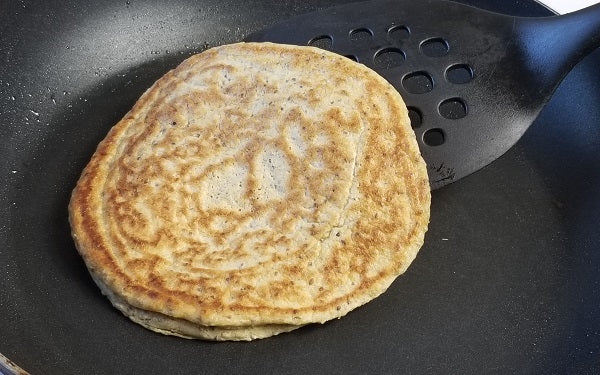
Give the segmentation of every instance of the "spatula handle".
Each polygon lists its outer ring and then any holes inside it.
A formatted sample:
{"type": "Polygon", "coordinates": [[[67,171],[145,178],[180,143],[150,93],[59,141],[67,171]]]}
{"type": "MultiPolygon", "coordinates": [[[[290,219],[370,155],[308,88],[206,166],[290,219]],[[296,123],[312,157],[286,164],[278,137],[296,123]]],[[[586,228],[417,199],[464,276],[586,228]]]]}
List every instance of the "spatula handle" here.
{"type": "Polygon", "coordinates": [[[529,56],[529,63],[535,65],[540,75],[549,82],[558,82],[582,59],[595,49],[600,47],[600,3],[580,10],[560,16],[533,18],[517,18],[515,22],[515,30],[523,48],[529,56]]]}

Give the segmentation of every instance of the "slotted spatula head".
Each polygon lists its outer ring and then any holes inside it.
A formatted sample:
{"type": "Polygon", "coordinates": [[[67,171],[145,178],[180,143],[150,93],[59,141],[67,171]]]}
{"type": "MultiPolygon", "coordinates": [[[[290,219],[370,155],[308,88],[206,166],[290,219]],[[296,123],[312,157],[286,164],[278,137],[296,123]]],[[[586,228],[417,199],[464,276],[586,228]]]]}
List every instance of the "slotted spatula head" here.
{"type": "Polygon", "coordinates": [[[405,100],[422,154],[428,165],[431,188],[435,189],[457,180],[483,167],[499,157],[514,145],[535,119],[562,79],[575,64],[600,44],[600,5],[568,15],[544,18],[521,18],[498,14],[456,3],[438,0],[378,0],[350,4],[296,17],[249,36],[246,41],[267,41],[300,45],[311,45],[333,51],[370,67],[387,79],[401,94],[405,100]]]}

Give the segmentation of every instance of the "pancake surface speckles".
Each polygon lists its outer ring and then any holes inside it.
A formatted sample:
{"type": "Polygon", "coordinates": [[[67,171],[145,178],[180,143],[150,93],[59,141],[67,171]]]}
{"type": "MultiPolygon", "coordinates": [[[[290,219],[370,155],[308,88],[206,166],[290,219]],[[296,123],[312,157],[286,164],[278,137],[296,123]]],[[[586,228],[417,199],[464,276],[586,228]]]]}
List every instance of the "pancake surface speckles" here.
{"type": "Polygon", "coordinates": [[[338,318],[381,294],[408,267],[422,245],[429,218],[430,195],[427,174],[402,99],[392,86],[371,70],[348,59],[320,49],[264,43],[240,43],[214,48],[191,57],[157,81],[101,142],[73,192],[68,210],[75,244],[97,284],[116,307],[133,320],[157,332],[216,340],[248,340],[285,332],[306,324],[338,318]]]}

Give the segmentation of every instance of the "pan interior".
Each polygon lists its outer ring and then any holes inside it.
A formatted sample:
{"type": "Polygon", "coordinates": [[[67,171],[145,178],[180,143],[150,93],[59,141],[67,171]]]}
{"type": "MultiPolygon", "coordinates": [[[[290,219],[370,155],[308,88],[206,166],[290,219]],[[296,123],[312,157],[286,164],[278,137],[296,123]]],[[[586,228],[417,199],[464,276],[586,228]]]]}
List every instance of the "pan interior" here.
{"type": "MultiPolygon", "coordinates": [[[[434,192],[431,223],[422,252],[403,278],[393,284],[386,296],[334,322],[247,344],[211,344],[165,337],[140,328],[116,312],[95,287],[75,249],[70,236],[66,209],[71,189],[98,142],[152,82],[189,55],[215,45],[239,41],[252,32],[290,16],[343,3],[317,0],[285,3],[274,1],[180,1],[173,3],[110,1],[84,4],[74,1],[38,1],[10,3],[0,15],[0,50],[4,51],[0,72],[0,170],[4,178],[0,186],[0,268],[0,351],[32,373],[165,373],[265,371],[296,373],[316,372],[343,373],[441,372],[476,373],[496,368],[503,372],[591,373],[598,367],[597,354],[600,347],[600,273],[600,234],[597,230],[600,208],[600,158],[596,157],[600,144],[600,79],[596,68],[600,63],[598,50],[579,64],[566,78],[545,110],[516,147],[490,166],[465,179],[434,192]]],[[[549,15],[547,10],[534,1],[470,1],[489,9],[519,15],[549,15]]]]}

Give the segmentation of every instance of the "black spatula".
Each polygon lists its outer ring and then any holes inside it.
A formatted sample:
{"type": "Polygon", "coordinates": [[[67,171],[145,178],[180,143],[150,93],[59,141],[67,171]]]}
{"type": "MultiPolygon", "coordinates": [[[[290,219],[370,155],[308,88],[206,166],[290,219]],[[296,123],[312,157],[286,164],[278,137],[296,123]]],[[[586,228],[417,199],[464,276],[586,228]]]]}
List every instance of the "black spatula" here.
{"type": "Polygon", "coordinates": [[[313,45],[336,52],[371,67],[396,87],[405,99],[422,153],[428,165],[432,190],[438,188],[476,171],[499,157],[514,145],[535,119],[565,75],[585,56],[600,45],[600,4],[567,15],[541,18],[514,17],[490,12],[453,2],[437,0],[377,0],[350,4],[296,17],[249,36],[247,41],[266,41],[302,45],[313,45]]]}

